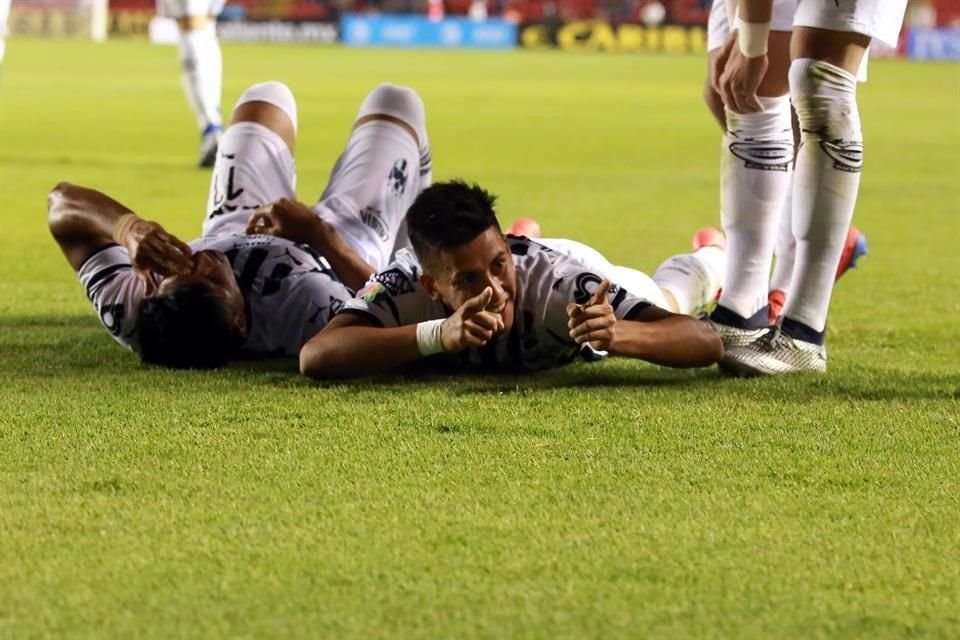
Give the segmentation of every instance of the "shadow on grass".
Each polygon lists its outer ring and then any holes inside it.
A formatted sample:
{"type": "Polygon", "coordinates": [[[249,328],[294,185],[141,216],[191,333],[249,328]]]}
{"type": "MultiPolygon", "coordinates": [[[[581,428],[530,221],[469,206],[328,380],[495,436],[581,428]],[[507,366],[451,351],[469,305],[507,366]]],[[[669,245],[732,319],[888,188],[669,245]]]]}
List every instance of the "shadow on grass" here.
{"type": "Polygon", "coordinates": [[[717,394],[741,398],[745,401],[791,403],[827,398],[855,401],[891,401],[960,400],[960,374],[908,371],[880,368],[858,368],[829,375],[806,375],[747,380],[726,378],[715,368],[696,370],[674,370],[621,359],[601,363],[581,364],[530,374],[423,374],[373,378],[350,382],[313,382],[312,386],[333,389],[349,394],[374,391],[399,394],[434,389],[452,396],[527,395],[541,391],[562,389],[581,390],[625,389],[638,391],[660,389],[688,392],[693,396],[717,394]]]}
{"type": "Polygon", "coordinates": [[[328,389],[347,394],[404,394],[421,391],[431,391],[451,396],[522,395],[556,389],[673,389],[698,394],[718,393],[750,401],[793,402],[835,397],[852,401],[891,401],[960,400],[960,372],[935,372],[892,367],[839,364],[827,376],[807,375],[745,380],[723,378],[715,368],[700,370],[673,370],[622,359],[590,364],[582,363],[536,373],[469,373],[451,368],[441,371],[414,368],[400,374],[341,382],[312,382],[299,376],[294,358],[239,361],[220,371],[182,372],[141,364],[136,355],[117,347],[92,315],[25,315],[0,317],[0,368],[7,376],[51,378],[81,378],[92,375],[134,376],[161,383],[170,376],[192,376],[199,385],[227,378],[242,385],[312,389],[328,389]]]}

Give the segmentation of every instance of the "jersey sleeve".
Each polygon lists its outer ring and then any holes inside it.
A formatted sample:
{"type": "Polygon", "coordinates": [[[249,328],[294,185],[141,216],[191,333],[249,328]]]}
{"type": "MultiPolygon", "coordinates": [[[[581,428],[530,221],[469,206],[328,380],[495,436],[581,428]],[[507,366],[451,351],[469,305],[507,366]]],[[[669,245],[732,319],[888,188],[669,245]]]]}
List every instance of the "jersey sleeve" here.
{"type": "Polygon", "coordinates": [[[279,329],[283,345],[282,349],[283,355],[296,356],[304,343],[325,327],[328,322],[341,310],[345,302],[353,296],[353,292],[342,283],[323,273],[311,273],[300,280],[296,287],[292,289],[283,304],[282,322],[279,329]]]}
{"type": "MultiPolygon", "coordinates": [[[[555,259],[555,279],[544,308],[544,324],[552,331],[560,335],[567,336],[569,332],[567,307],[570,303],[583,304],[589,301],[604,277],[572,258],[562,256],[555,259]]],[[[622,320],[651,305],[649,301],[630,292],[621,286],[612,283],[607,294],[607,300],[613,308],[616,319],[622,320]]]]}
{"type": "Polygon", "coordinates": [[[370,317],[385,328],[397,327],[445,317],[443,305],[430,297],[419,283],[417,271],[405,265],[394,263],[384,270],[374,275],[358,293],[344,305],[342,311],[370,317]]]}
{"type": "Polygon", "coordinates": [[[137,350],[138,346],[135,333],[136,327],[136,310],[145,293],[143,283],[132,268],[127,250],[117,245],[108,245],[88,257],[79,270],[78,277],[102,324],[117,342],[131,350],[137,350]]]}

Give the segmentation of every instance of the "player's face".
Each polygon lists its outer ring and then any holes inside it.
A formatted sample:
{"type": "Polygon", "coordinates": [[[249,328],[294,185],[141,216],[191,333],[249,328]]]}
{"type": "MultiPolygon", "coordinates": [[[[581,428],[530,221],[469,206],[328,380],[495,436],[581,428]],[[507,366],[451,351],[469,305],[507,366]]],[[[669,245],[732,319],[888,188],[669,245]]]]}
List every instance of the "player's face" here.
{"type": "Polygon", "coordinates": [[[509,247],[503,235],[495,227],[491,227],[471,242],[442,252],[443,272],[436,275],[436,288],[442,301],[453,309],[457,309],[469,299],[478,295],[489,286],[494,294],[487,310],[501,315],[505,333],[511,329],[514,319],[514,302],[516,294],[516,271],[509,247]]]}
{"type": "Polygon", "coordinates": [[[228,259],[222,252],[209,250],[192,253],[193,269],[189,274],[168,276],[159,285],[157,293],[161,295],[169,292],[176,288],[192,284],[201,283],[207,285],[217,297],[221,298],[225,306],[230,312],[238,327],[245,330],[245,302],[236,280],[233,270],[228,259]]]}

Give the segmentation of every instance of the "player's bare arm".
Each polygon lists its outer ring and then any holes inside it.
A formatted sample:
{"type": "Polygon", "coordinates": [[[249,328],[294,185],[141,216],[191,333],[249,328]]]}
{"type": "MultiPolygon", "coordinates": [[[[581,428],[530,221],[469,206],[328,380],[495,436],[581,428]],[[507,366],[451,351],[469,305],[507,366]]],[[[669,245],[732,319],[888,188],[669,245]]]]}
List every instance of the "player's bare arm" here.
{"type": "Polygon", "coordinates": [[[379,326],[374,320],[353,313],[341,313],[332,319],[325,328],[312,338],[302,347],[299,358],[301,374],[316,379],[346,379],[372,375],[413,362],[421,357],[418,347],[415,325],[387,328],[379,326]]]}
{"type": "Polygon", "coordinates": [[[373,375],[394,369],[436,353],[456,353],[472,348],[481,348],[503,328],[503,319],[490,309],[494,295],[489,287],[476,297],[469,299],[446,319],[396,327],[381,327],[376,321],[356,313],[340,313],[320,332],[305,344],[300,353],[300,369],[302,374],[316,379],[343,379],[373,375]]]}
{"type": "Polygon", "coordinates": [[[766,72],[768,64],[767,53],[768,39],[772,17],[772,0],[738,0],[739,29],[730,36],[731,40],[717,59],[717,66],[723,69],[716,88],[728,108],[738,113],[751,113],[763,111],[763,107],[757,96],[757,90],[766,72]],[[736,46],[731,42],[736,39],[736,46]]]}
{"type": "Polygon", "coordinates": [[[157,223],[140,218],[130,209],[101,192],[61,181],[48,195],[48,222],[51,233],[74,270],[79,270],[87,258],[97,250],[114,242],[128,249],[132,265],[140,272],[152,272],[164,275],[187,273],[192,269],[191,249],[157,223]]]}
{"type": "Polygon", "coordinates": [[[723,347],[720,335],[706,323],[690,316],[676,314],[651,305],[629,319],[618,321],[614,339],[609,349],[612,354],[637,358],[659,365],[679,368],[704,367],[717,363],[723,356],[723,347]]]}
{"type": "Polygon", "coordinates": [[[322,254],[328,261],[345,285],[355,290],[359,289],[375,272],[372,266],[362,259],[339,234],[334,227],[318,216],[316,212],[304,204],[291,199],[284,198],[251,214],[246,230],[247,234],[260,234],[276,236],[309,246],[322,254]]]}

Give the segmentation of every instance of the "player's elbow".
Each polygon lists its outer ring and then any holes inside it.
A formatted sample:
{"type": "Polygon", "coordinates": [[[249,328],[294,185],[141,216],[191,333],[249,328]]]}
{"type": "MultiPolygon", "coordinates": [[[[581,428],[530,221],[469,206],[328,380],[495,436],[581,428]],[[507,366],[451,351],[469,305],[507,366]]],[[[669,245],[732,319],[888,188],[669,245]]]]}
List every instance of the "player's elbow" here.
{"type": "Polygon", "coordinates": [[[320,350],[315,342],[312,340],[301,348],[299,355],[299,367],[301,375],[311,378],[320,379],[324,377],[324,373],[322,365],[323,359],[320,350]]]}
{"type": "Polygon", "coordinates": [[[336,353],[335,344],[322,332],[310,340],[301,348],[299,356],[299,366],[301,374],[310,378],[320,380],[338,378],[337,372],[341,369],[334,364],[336,353]]]}
{"type": "Polygon", "coordinates": [[[724,349],[722,340],[719,333],[706,323],[697,321],[697,329],[699,333],[698,339],[700,358],[701,361],[693,366],[709,366],[718,363],[722,358],[724,354],[724,349]]]}
{"type": "Polygon", "coordinates": [[[60,182],[50,190],[47,196],[47,222],[51,233],[55,238],[60,236],[65,221],[64,216],[64,205],[66,198],[66,194],[72,185],[66,182],[60,182]]]}

